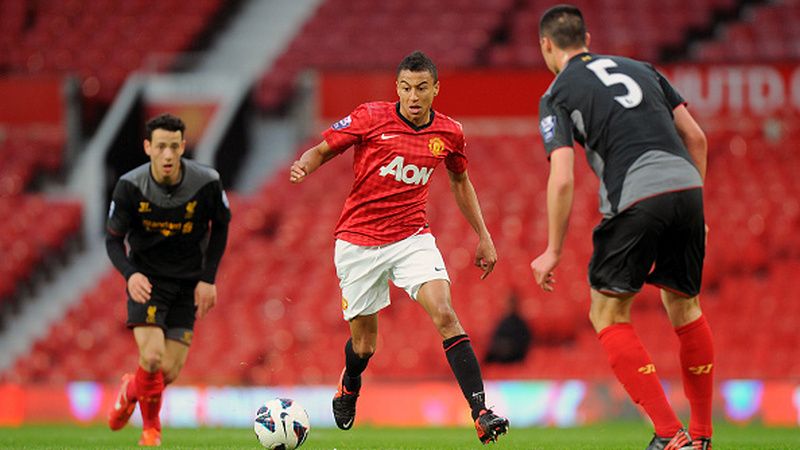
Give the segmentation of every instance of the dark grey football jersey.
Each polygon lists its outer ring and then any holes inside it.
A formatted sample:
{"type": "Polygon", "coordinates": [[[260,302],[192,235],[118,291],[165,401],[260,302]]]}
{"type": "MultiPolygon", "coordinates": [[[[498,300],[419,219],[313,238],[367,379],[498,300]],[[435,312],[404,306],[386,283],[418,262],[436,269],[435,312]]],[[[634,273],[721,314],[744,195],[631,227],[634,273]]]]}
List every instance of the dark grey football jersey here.
{"type": "Polygon", "coordinates": [[[614,215],[641,199],[672,191],[701,187],[702,179],[675,127],[672,110],[685,101],[652,65],[623,57],[582,53],[573,57],[555,79],[540,101],[540,131],[548,156],[555,149],[566,146],[572,147],[575,140],[584,147],[588,162],[600,180],[600,211],[606,218],[614,215]]]}
{"type": "Polygon", "coordinates": [[[126,236],[130,247],[129,260],[144,275],[184,279],[197,279],[202,272],[204,259],[204,245],[210,222],[230,222],[231,215],[227,199],[216,171],[191,160],[181,159],[183,175],[179,184],[167,187],[158,184],[152,177],[149,162],[123,175],[118,181],[114,190],[107,221],[107,231],[117,236],[126,236]]]}

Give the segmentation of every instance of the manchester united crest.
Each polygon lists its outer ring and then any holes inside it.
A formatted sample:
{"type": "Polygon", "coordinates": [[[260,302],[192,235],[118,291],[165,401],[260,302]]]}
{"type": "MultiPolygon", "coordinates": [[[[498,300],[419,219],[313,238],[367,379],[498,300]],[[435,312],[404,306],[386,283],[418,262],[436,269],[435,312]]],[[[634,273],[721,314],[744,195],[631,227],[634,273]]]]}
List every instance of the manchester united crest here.
{"type": "Polygon", "coordinates": [[[445,152],[445,147],[444,143],[442,139],[438,137],[430,138],[428,145],[429,149],[434,156],[437,157],[441,156],[445,152]]]}

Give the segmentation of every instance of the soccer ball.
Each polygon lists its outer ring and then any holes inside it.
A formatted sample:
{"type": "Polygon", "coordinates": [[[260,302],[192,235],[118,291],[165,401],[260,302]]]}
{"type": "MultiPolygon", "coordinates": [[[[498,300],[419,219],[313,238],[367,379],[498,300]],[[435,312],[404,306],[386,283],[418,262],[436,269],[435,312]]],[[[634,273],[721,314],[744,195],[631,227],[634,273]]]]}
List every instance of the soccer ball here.
{"type": "Polygon", "coordinates": [[[254,422],[254,430],[260,444],[268,449],[279,450],[293,450],[300,447],[307,438],[310,428],[309,418],[305,409],[294,400],[285,398],[277,398],[268,401],[257,410],[254,422]]]}

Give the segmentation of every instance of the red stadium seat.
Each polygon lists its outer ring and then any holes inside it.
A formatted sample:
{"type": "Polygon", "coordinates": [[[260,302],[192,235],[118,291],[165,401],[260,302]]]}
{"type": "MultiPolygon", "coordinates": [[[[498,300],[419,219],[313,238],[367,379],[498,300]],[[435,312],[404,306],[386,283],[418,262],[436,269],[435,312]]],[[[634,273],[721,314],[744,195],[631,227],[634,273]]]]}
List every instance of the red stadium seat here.
{"type": "Polygon", "coordinates": [[[395,67],[399,59],[409,52],[409,48],[424,48],[441,66],[452,69],[475,65],[478,53],[490,41],[492,32],[501,24],[503,14],[514,3],[507,0],[482,1],[460,0],[456,5],[437,2],[420,3],[417,8],[407,8],[402,2],[392,1],[381,2],[328,0],[320,5],[315,15],[306,22],[285,53],[262,78],[256,93],[256,100],[263,109],[275,109],[286,101],[299,68],[338,69],[362,68],[367,69],[395,67]],[[404,29],[405,34],[385,33],[390,29],[404,29]],[[364,40],[359,38],[368,34],[375,39],[364,40]],[[318,29],[326,29],[324,36],[318,33],[318,29]],[[450,45],[457,40],[458,46],[450,45]]]}
{"type": "MultiPolygon", "coordinates": [[[[711,41],[700,43],[694,52],[694,59],[698,61],[717,62],[739,62],[782,61],[798,56],[794,45],[797,41],[800,15],[800,4],[786,4],[778,2],[751,6],[743,21],[734,22],[723,27],[718,37],[711,41]]],[[[727,7],[729,2],[715,2],[715,6],[727,7]]]]}
{"type": "Polygon", "coordinates": [[[67,2],[48,0],[33,3],[17,0],[0,1],[0,69],[6,68],[15,73],[48,74],[79,74],[82,80],[97,79],[102,81],[100,92],[92,90],[85,94],[85,100],[108,103],[113,98],[127,74],[141,67],[145,54],[153,52],[156,47],[161,54],[189,50],[194,38],[202,34],[225,6],[220,0],[193,1],[192,8],[183,8],[182,3],[172,0],[153,3],[139,0],[120,3],[106,0],[92,0],[81,2],[67,2]],[[146,22],[151,28],[165,30],[162,34],[141,33],[140,26],[146,22]],[[118,58],[126,57],[124,65],[109,63],[116,54],[118,58]],[[124,74],[107,73],[115,67],[124,68],[124,74]],[[181,14],[181,21],[172,20],[174,14],[181,14]]]}

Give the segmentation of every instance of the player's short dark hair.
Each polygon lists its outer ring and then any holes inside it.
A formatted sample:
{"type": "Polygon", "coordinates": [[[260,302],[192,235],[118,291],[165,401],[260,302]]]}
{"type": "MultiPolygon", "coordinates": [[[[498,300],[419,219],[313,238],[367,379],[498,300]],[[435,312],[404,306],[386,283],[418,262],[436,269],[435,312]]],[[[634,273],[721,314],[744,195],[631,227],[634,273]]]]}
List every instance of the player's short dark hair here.
{"type": "Polygon", "coordinates": [[[561,4],[551,7],[544,13],[540,21],[539,28],[539,36],[551,38],[557,47],[564,49],[580,48],[586,45],[586,28],[582,13],[578,8],[572,5],[561,4]]]}
{"type": "Polygon", "coordinates": [[[186,124],[178,117],[168,113],[164,113],[153,118],[148,121],[145,126],[147,139],[151,141],[153,132],[157,129],[161,129],[172,132],[180,130],[182,138],[185,134],[186,124]]]}
{"type": "Polygon", "coordinates": [[[413,72],[422,72],[427,71],[432,75],[434,82],[438,81],[438,74],[436,66],[430,58],[421,51],[417,50],[406,56],[399,64],[396,75],[399,75],[401,71],[406,70],[413,72]]]}

